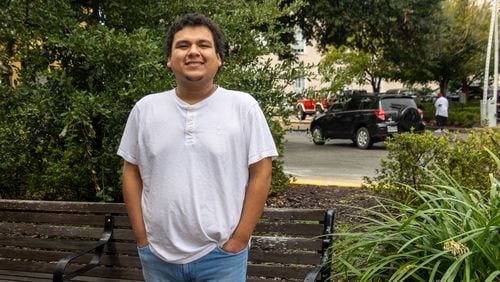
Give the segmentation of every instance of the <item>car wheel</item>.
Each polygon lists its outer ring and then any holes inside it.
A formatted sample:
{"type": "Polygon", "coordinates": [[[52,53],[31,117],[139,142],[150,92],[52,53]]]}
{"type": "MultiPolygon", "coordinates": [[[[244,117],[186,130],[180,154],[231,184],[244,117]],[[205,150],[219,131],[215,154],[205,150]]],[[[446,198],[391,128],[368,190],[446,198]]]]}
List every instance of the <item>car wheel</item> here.
{"type": "Polygon", "coordinates": [[[367,128],[366,127],[362,127],[357,130],[355,140],[356,140],[356,144],[359,148],[364,149],[368,149],[372,147],[373,143],[373,141],[367,128]]]}
{"type": "Polygon", "coordinates": [[[325,138],[322,132],[322,130],[319,126],[315,126],[312,131],[312,139],[314,143],[314,144],[319,145],[324,145],[325,143],[325,138]]]}
{"type": "Polygon", "coordinates": [[[301,106],[298,106],[297,109],[297,118],[300,120],[304,120],[306,118],[306,114],[303,110],[301,106]]]}

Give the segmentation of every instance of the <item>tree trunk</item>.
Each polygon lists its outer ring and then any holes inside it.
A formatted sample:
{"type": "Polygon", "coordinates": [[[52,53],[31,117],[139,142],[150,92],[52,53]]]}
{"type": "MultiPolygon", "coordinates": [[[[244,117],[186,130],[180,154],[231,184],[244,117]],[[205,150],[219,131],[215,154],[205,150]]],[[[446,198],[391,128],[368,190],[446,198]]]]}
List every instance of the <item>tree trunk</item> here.
{"type": "Polygon", "coordinates": [[[381,79],[377,77],[371,77],[370,82],[371,85],[374,93],[380,93],[380,91],[381,79]]]}
{"type": "Polygon", "coordinates": [[[449,80],[448,78],[441,78],[439,82],[440,88],[441,93],[446,96],[447,92],[447,87],[449,80]]]}
{"type": "Polygon", "coordinates": [[[466,79],[464,79],[460,82],[462,83],[461,89],[462,87],[462,92],[464,96],[464,104],[468,104],[467,103],[469,100],[469,92],[468,83],[466,79]]]}

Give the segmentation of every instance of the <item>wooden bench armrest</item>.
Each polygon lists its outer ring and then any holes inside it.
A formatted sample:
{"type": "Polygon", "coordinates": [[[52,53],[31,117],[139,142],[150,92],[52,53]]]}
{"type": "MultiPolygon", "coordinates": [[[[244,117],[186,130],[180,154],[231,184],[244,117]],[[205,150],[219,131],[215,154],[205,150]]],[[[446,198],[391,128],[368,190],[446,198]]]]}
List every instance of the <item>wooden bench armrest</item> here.
{"type": "Polygon", "coordinates": [[[104,249],[111,237],[113,232],[114,220],[113,216],[105,216],[104,230],[98,243],[71,255],[59,260],[53,273],[53,282],[65,281],[69,280],[93,268],[99,264],[104,249]],[[67,266],[74,260],[89,253],[94,253],[94,255],[91,259],[88,264],[74,271],[64,275],[64,272],[67,266]]]}

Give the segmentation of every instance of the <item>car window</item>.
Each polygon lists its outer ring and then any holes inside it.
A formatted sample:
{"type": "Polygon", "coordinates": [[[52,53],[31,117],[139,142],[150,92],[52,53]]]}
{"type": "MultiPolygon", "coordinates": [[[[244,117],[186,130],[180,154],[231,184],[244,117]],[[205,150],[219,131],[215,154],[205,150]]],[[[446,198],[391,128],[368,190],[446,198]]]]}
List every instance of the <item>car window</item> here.
{"type": "Polygon", "coordinates": [[[373,97],[369,97],[361,99],[360,104],[359,110],[360,109],[376,109],[377,107],[377,99],[373,97]]]}
{"type": "Polygon", "coordinates": [[[361,102],[359,98],[354,98],[350,100],[348,104],[346,109],[347,111],[352,110],[358,110],[360,106],[360,102],[361,102]]]}
{"type": "Polygon", "coordinates": [[[416,104],[414,100],[410,98],[387,98],[381,100],[382,108],[384,110],[401,110],[407,107],[411,107],[416,108],[416,104]]]}
{"type": "Polygon", "coordinates": [[[329,110],[331,111],[335,111],[342,110],[344,107],[344,103],[343,103],[338,102],[333,104],[332,105],[329,110]]]}
{"type": "Polygon", "coordinates": [[[344,101],[338,100],[329,106],[328,112],[329,111],[336,111],[343,110],[345,107],[346,102],[344,101]]]}

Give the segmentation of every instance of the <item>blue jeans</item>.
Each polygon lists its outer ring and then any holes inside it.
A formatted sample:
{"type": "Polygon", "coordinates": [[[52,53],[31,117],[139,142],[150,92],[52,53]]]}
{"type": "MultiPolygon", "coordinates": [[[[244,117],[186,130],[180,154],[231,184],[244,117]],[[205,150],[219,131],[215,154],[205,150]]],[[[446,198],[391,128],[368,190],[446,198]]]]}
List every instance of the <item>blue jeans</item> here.
{"type": "Polygon", "coordinates": [[[246,281],[246,277],[248,254],[248,248],[234,254],[225,252],[221,248],[217,247],[208,254],[192,262],[184,264],[174,264],[165,262],[152,253],[148,245],[137,249],[139,254],[143,270],[144,279],[148,282],[162,282],[193,281],[224,281],[231,282],[246,281]]]}

